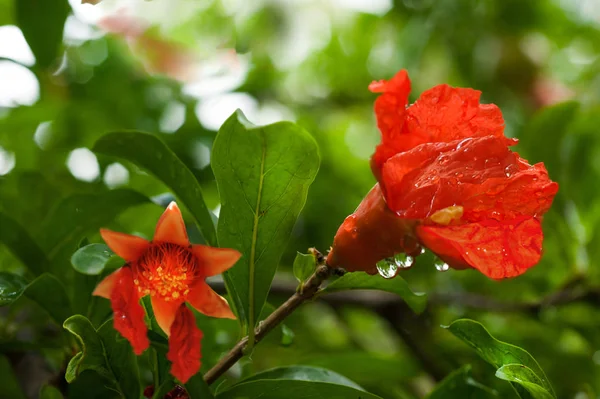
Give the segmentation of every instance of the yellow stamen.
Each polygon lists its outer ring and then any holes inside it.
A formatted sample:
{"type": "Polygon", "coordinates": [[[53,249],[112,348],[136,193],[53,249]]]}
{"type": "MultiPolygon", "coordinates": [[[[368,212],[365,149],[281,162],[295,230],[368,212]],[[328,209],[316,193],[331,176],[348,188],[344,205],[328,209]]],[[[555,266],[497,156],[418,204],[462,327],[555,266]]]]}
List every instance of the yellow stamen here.
{"type": "Polygon", "coordinates": [[[462,206],[458,206],[454,205],[437,211],[429,217],[430,219],[437,224],[446,226],[450,224],[454,220],[460,220],[463,214],[464,210],[462,206]]]}

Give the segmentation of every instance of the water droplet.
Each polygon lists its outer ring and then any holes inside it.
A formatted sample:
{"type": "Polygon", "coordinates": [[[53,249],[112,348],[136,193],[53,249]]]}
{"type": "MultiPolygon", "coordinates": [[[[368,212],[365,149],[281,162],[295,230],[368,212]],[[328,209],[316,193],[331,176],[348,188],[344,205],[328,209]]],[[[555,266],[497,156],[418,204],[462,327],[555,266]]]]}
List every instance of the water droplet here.
{"type": "Polygon", "coordinates": [[[472,138],[467,138],[463,140],[457,145],[456,150],[457,148],[457,150],[461,148],[464,144],[472,140],[472,138]]]}
{"type": "Polygon", "coordinates": [[[449,270],[449,265],[445,262],[442,260],[438,258],[437,257],[434,261],[434,265],[437,271],[444,272],[449,270]]]}
{"type": "Polygon", "coordinates": [[[389,279],[395,277],[398,271],[398,267],[393,259],[388,259],[390,258],[379,261],[376,266],[379,274],[384,278],[389,279]]]}
{"type": "Polygon", "coordinates": [[[444,165],[448,163],[450,159],[451,158],[447,155],[442,155],[438,157],[438,162],[440,165],[444,165]]]}
{"type": "Polygon", "coordinates": [[[414,262],[414,258],[404,253],[399,253],[394,256],[394,260],[395,264],[398,268],[404,269],[408,269],[412,266],[414,262]]]}
{"type": "Polygon", "coordinates": [[[426,254],[424,253],[426,252],[425,248],[422,247],[420,251],[420,255],[426,254]]]}

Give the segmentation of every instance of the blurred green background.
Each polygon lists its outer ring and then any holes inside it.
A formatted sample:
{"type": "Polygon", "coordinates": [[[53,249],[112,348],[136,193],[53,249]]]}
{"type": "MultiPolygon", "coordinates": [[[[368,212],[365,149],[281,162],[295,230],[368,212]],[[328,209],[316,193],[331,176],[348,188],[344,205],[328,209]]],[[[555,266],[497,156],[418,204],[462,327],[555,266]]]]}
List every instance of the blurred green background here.
{"type": "MultiPolygon", "coordinates": [[[[257,348],[252,357],[254,370],[294,363],[320,365],[337,371],[385,398],[419,398],[427,394],[440,379],[463,364],[472,364],[474,378],[497,390],[501,397],[512,397],[508,384],[495,378],[493,368],[440,326],[464,316],[483,322],[498,339],[524,347],[542,364],[560,398],[600,398],[600,89],[600,0],[174,0],[132,1],[105,0],[97,5],[56,1],[32,2],[39,6],[27,8],[25,0],[0,0],[0,209],[24,226],[33,237],[39,236],[47,215],[62,199],[74,193],[96,194],[119,187],[129,187],[153,198],[168,192],[165,186],[136,167],[89,151],[96,139],[108,131],[135,129],[154,133],[167,143],[201,180],[209,207],[218,215],[219,199],[210,165],[210,149],[218,127],[238,107],[257,125],[291,119],[310,132],[319,143],[322,165],[274,283],[271,303],[278,304],[294,291],[289,269],[295,254],[312,246],[326,252],[338,227],[375,182],[367,162],[380,138],[372,109],[375,96],[366,89],[371,80],[389,78],[400,69],[407,68],[413,83],[412,102],[429,87],[442,83],[482,90],[482,101],[496,104],[503,110],[507,135],[521,139],[515,150],[531,162],[543,162],[561,189],[544,221],[545,253],[540,264],[517,279],[495,282],[474,271],[436,271],[428,254],[420,258],[414,267],[402,274],[414,290],[429,293],[429,309],[417,317],[398,299],[376,294],[317,301],[301,308],[285,323],[295,334],[292,344],[283,346],[277,332],[257,348]]],[[[48,326],[43,313],[24,298],[17,306],[0,310],[0,348],[8,353],[21,384],[55,377],[61,369],[61,357],[47,352],[45,359],[1,344],[16,339],[32,342],[58,333],[59,326],[48,326]]],[[[150,236],[162,208],[151,203],[126,210],[108,228],[150,236]]],[[[0,245],[0,270],[24,273],[21,263],[0,245]]],[[[235,338],[223,334],[216,352],[227,350],[235,338]]],[[[66,260],[65,281],[76,279],[66,260]]],[[[101,242],[97,232],[88,232],[90,242],[101,242]]]]}

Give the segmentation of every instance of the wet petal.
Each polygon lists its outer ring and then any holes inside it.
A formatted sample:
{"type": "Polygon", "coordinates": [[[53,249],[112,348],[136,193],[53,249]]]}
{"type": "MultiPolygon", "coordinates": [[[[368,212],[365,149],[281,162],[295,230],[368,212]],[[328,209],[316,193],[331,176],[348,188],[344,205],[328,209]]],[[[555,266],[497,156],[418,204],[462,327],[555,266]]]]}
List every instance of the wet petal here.
{"type": "Polygon", "coordinates": [[[152,308],[157,322],[161,328],[168,336],[173,322],[176,316],[176,313],[181,304],[185,301],[181,300],[175,301],[165,301],[164,299],[157,296],[152,296],[151,298],[152,308]]]}
{"type": "Polygon", "coordinates": [[[128,262],[134,262],[145,252],[150,245],[148,241],[140,237],[126,234],[105,229],[100,229],[100,233],[103,239],[110,248],[119,256],[128,262]]]}
{"type": "Polygon", "coordinates": [[[371,274],[377,274],[376,262],[400,252],[410,252],[414,247],[414,239],[407,243],[404,236],[411,234],[413,225],[411,221],[401,219],[388,209],[378,184],[376,184],[363,200],[354,213],[346,218],[336,233],[332,248],[327,258],[327,264],[332,267],[342,267],[349,271],[364,271],[371,274]]]}
{"type": "Polygon", "coordinates": [[[137,290],[134,285],[132,273],[129,267],[119,269],[118,278],[111,293],[111,304],[114,314],[114,326],[117,331],[130,342],[135,353],[139,356],[149,345],[149,341],[147,337],[147,328],[144,322],[145,312],[139,302],[139,298],[137,290]]]}
{"type": "Polygon", "coordinates": [[[153,241],[162,242],[167,242],[179,245],[185,247],[189,246],[189,241],[183,218],[180,210],[174,201],[169,204],[157,223],[153,241]]]}
{"type": "Polygon", "coordinates": [[[236,319],[226,299],[217,294],[205,281],[199,279],[190,289],[190,291],[187,297],[187,301],[198,311],[208,316],[222,318],[236,319]]]}
{"type": "Polygon", "coordinates": [[[200,264],[201,274],[208,277],[220,274],[235,265],[241,256],[240,252],[236,250],[228,248],[219,248],[196,244],[192,246],[191,252],[196,256],[200,264]]]}
{"type": "Polygon", "coordinates": [[[111,299],[111,294],[115,285],[120,277],[122,268],[120,268],[115,271],[104,278],[98,285],[93,292],[92,295],[102,297],[107,299],[111,299]]]}
{"type": "Polygon", "coordinates": [[[167,354],[167,359],[172,362],[171,374],[183,383],[185,383],[195,374],[199,371],[201,364],[201,345],[202,333],[196,325],[195,318],[191,310],[186,307],[184,303],[177,308],[175,319],[170,328],[169,346],[169,350],[167,354]]]}
{"type": "Polygon", "coordinates": [[[477,223],[471,223],[458,226],[419,226],[416,231],[421,243],[455,268],[461,268],[469,266],[477,269],[490,278],[498,279],[518,276],[537,263],[541,256],[543,234],[539,220],[532,217],[523,217],[501,222],[493,220],[477,223]]]}

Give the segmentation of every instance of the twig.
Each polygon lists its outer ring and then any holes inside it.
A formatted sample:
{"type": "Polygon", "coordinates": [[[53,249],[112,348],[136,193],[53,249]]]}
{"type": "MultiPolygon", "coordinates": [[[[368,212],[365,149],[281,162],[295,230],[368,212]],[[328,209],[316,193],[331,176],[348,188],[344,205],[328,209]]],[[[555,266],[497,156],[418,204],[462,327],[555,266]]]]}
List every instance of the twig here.
{"type": "MultiPolygon", "coordinates": [[[[314,274],[305,282],[301,291],[296,292],[285,302],[256,327],[254,337],[256,343],[260,342],[264,337],[304,302],[313,298],[318,291],[322,282],[328,278],[333,273],[333,269],[325,266],[321,260],[314,274]]],[[[248,342],[248,337],[246,336],[239,341],[219,362],[204,375],[204,379],[207,384],[211,384],[224,373],[229,369],[244,355],[244,351],[248,342]]]]}

